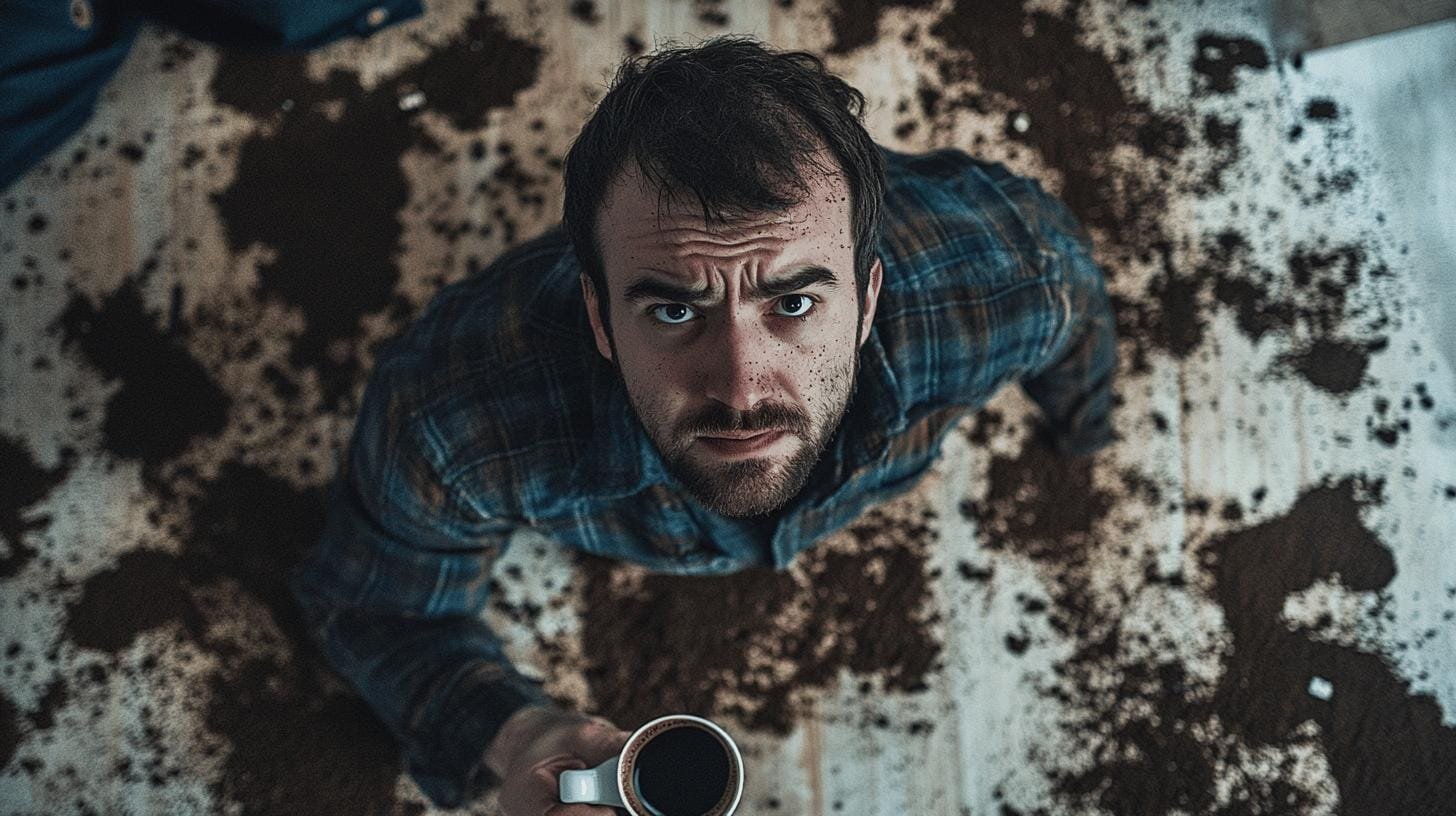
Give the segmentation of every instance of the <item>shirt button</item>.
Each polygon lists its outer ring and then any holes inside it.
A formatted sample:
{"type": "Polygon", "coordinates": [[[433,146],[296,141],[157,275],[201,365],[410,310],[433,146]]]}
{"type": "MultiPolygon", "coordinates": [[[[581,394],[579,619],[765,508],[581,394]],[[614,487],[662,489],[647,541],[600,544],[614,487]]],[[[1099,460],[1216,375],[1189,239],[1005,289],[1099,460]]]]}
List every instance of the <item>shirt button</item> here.
{"type": "Polygon", "coordinates": [[[365,19],[368,24],[373,27],[378,27],[384,24],[390,14],[385,7],[376,7],[369,10],[366,15],[365,19]]]}
{"type": "Polygon", "coordinates": [[[94,17],[92,7],[88,0],[72,0],[69,8],[70,14],[74,24],[81,29],[89,29],[92,25],[94,17]]]}

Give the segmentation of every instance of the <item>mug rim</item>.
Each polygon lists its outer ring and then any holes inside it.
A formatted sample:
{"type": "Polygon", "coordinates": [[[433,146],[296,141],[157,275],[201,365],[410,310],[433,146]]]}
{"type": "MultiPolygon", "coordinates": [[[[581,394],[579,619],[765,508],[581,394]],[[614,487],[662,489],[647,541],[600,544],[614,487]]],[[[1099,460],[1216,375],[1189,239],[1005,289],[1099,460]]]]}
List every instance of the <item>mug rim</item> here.
{"type": "Polygon", "coordinates": [[[624,780],[627,776],[622,767],[623,762],[634,742],[649,728],[667,720],[688,720],[704,725],[721,737],[731,750],[734,759],[737,764],[737,785],[732,800],[724,814],[734,814],[741,800],[744,787],[745,777],[741,752],[735,741],[722,727],[710,720],[691,714],[668,714],[660,716],[641,725],[631,734],[618,755],[619,761],[615,774],[619,797],[626,809],[634,816],[649,816],[639,813],[630,805],[624,780]]]}

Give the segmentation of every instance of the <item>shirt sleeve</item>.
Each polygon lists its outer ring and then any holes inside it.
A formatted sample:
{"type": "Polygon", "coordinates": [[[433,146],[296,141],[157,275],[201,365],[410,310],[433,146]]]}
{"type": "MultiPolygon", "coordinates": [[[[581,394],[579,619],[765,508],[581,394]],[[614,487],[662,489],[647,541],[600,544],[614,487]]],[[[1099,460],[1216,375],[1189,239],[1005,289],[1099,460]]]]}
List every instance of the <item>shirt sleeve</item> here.
{"type": "Polygon", "coordinates": [[[432,460],[430,435],[412,422],[401,392],[388,386],[398,369],[394,361],[378,364],[366,392],[342,466],[328,490],[325,531],[308,558],[290,575],[290,587],[309,629],[329,663],[349,681],[401,744],[407,771],[436,805],[455,807],[471,801],[500,783],[483,762],[486,749],[508,716],[525,705],[551,702],[538,683],[519,674],[504,655],[500,642],[483,620],[492,565],[505,549],[515,523],[489,517],[443,480],[432,460]]]}
{"type": "Polygon", "coordinates": [[[1116,359],[1115,321],[1101,269],[1091,257],[1091,240],[1067,207],[1031,180],[1027,180],[1032,220],[1041,240],[1043,260],[1061,303],[1061,321],[1045,356],[1022,381],[1022,387],[1042,411],[1051,445],[1060,453],[1073,456],[1093,453],[1115,439],[1110,420],[1116,359]]]}

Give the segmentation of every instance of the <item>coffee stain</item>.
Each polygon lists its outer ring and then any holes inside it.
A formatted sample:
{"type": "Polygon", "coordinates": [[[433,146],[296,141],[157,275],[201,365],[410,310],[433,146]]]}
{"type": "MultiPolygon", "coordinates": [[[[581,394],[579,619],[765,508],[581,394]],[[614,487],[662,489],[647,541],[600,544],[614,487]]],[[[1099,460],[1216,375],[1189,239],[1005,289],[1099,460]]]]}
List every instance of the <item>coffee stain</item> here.
{"type": "Polygon", "coordinates": [[[879,35],[879,22],[884,13],[894,8],[909,9],[928,8],[935,4],[930,0],[837,0],[828,6],[830,27],[834,38],[826,50],[831,54],[845,54],[859,47],[875,42],[879,35]]]}
{"type": "Polygon", "coordinates": [[[205,640],[205,620],[191,597],[178,558],[172,554],[154,550],[136,549],[122,554],[114,566],[95,573],[83,582],[81,597],[66,606],[65,639],[80,648],[100,650],[114,655],[130,647],[141,634],[172,624],[179,625],[182,634],[200,643],[205,640]]]}
{"type": "Polygon", "coordinates": [[[1443,724],[1441,708],[1431,695],[1415,693],[1384,656],[1320,641],[1309,630],[1291,629],[1281,616],[1286,597],[1328,578],[1355,592],[1379,592],[1387,587],[1397,572],[1393,554],[1362,521],[1361,509],[1381,502],[1381,484],[1349,477],[1306,490],[1283,517],[1220,537],[1202,549],[1203,559],[1215,578],[1214,597],[1222,607],[1233,643],[1213,704],[1224,724],[1253,744],[1272,744],[1284,739],[1303,721],[1319,724],[1319,739],[1340,792],[1342,813],[1444,814],[1456,795],[1456,729],[1443,724]],[[1335,694],[1329,702],[1315,698],[1307,692],[1312,675],[1332,682],[1335,694]]]}
{"type": "Polygon", "coordinates": [[[1321,641],[1315,631],[1290,627],[1281,614],[1287,597],[1322,580],[1333,580],[1353,592],[1379,592],[1396,574],[1393,555],[1361,519],[1361,508],[1380,502],[1380,485],[1351,477],[1305,490],[1286,513],[1269,521],[1215,537],[1198,551],[1200,563],[1214,578],[1212,597],[1220,606],[1232,638],[1221,677],[1211,686],[1190,676],[1179,662],[1127,659],[1128,637],[1118,619],[1105,619],[1082,606],[1086,631],[1098,633],[1081,641],[1074,656],[1056,667],[1060,683],[1048,692],[1078,701],[1065,727],[1069,736],[1088,746],[1095,758],[1085,771],[1052,774],[1056,792],[1063,800],[1118,813],[1209,812],[1236,814],[1307,811],[1316,802],[1286,765],[1274,783],[1241,764],[1240,752],[1259,747],[1290,748],[1314,742],[1325,758],[1340,792],[1341,813],[1436,813],[1456,795],[1456,781],[1444,770],[1456,766],[1456,730],[1443,725],[1440,708],[1429,694],[1415,694],[1383,656],[1321,641]],[[1326,702],[1308,693],[1313,676],[1332,682],[1335,696],[1326,702]]]}
{"type": "Polygon", "coordinates": [[[226,745],[221,775],[212,783],[218,796],[241,804],[249,814],[344,814],[401,812],[393,794],[401,768],[396,744],[359,698],[332,690],[320,678],[331,673],[306,633],[284,578],[323,532],[323,494],[319,488],[299,489],[257,467],[229,460],[211,480],[183,468],[178,478],[194,480],[163,516],[173,520],[168,529],[184,541],[178,555],[140,548],[122,554],[115,565],[84,580],[79,598],[67,607],[66,637],[72,644],[116,656],[143,634],[166,629],[221,659],[222,666],[210,676],[205,722],[226,745]],[[210,608],[206,590],[234,584],[265,608],[293,648],[288,662],[252,655],[233,641],[229,627],[238,613],[210,608]]]}
{"type": "Polygon", "coordinates": [[[1370,347],[1366,345],[1322,338],[1315,341],[1303,349],[1280,356],[1278,364],[1293,370],[1314,386],[1333,395],[1342,396],[1350,394],[1368,382],[1365,375],[1370,363],[1370,347]]]}
{"type": "Polygon", "coordinates": [[[1061,197],[1087,227],[1103,230],[1117,245],[1145,249],[1143,235],[1163,236],[1158,219],[1166,210],[1164,186],[1147,167],[1136,173],[1119,170],[1111,155],[1121,146],[1133,146],[1156,165],[1174,160],[1188,143],[1187,128],[1175,118],[1154,111],[1149,102],[1131,97],[1119,80],[1113,63],[1098,50],[1084,43],[1078,21],[1081,6],[1074,3],[1065,15],[1025,10],[1019,2],[982,3],[962,0],[929,30],[951,50],[930,54],[946,84],[970,79],[979,90],[1003,94],[1030,122],[1025,132],[1007,127],[1006,138],[1034,148],[1064,179],[1061,197]]]}
{"type": "Polygon", "coordinates": [[[994,455],[987,472],[989,488],[985,499],[962,502],[961,514],[977,522],[981,545],[990,550],[1011,550],[1032,559],[1064,565],[1084,561],[1092,545],[1095,526],[1112,508],[1116,497],[1094,485],[1092,462],[1090,458],[1066,459],[1058,456],[1042,439],[1030,435],[1017,456],[994,455]]]}
{"type": "Polygon", "coordinates": [[[1196,74],[1193,91],[1195,96],[1218,95],[1231,95],[1238,89],[1238,69],[1243,68],[1253,71],[1265,71],[1271,66],[1268,53],[1260,43],[1246,38],[1225,36],[1212,32],[1206,32],[1199,35],[1195,42],[1195,56],[1190,65],[1196,74]]]}
{"type": "Polygon", "coordinates": [[[0,688],[0,771],[9,766],[17,751],[21,738],[19,720],[19,712],[16,706],[4,690],[0,688]]]}
{"type": "Polygon", "coordinates": [[[839,534],[800,555],[793,568],[784,572],[761,568],[715,577],[644,574],[640,568],[593,556],[583,556],[582,631],[585,676],[597,711],[623,727],[674,711],[733,717],[746,728],[786,736],[805,713],[800,700],[807,691],[832,687],[844,668],[863,678],[875,677],[884,691],[913,692],[926,690],[926,677],[937,669],[941,646],[929,628],[939,620],[938,613],[925,611],[931,601],[926,572],[927,549],[936,537],[930,510],[903,500],[871,510],[839,534]]]}
{"type": "Polygon", "coordinates": [[[205,723],[214,733],[226,736],[228,748],[215,790],[222,799],[240,805],[244,814],[264,816],[287,816],[291,814],[418,814],[424,808],[395,800],[395,789],[402,769],[398,745],[358,696],[327,691],[317,680],[319,658],[304,650],[285,665],[265,658],[251,658],[211,677],[205,723]]]}
{"type": "Polygon", "coordinates": [[[106,402],[106,415],[101,427],[103,449],[119,458],[140,460],[151,484],[158,485],[161,467],[188,448],[195,438],[216,436],[226,428],[232,399],[187,348],[189,329],[176,321],[162,329],[157,314],[146,307],[141,287],[156,266],[153,259],[136,275],[128,277],[96,306],[86,295],[75,292],[51,328],[62,331],[62,348],[74,348],[107,381],[120,381],[120,386],[106,402]]]}
{"type": "Polygon", "coordinates": [[[8,553],[0,559],[0,580],[15,577],[39,555],[39,550],[24,541],[28,533],[44,529],[50,522],[50,515],[27,517],[27,509],[46,500],[52,491],[66,479],[74,464],[74,451],[69,448],[62,449],[61,463],[56,468],[45,468],[36,462],[23,441],[0,433],[0,473],[6,474],[6,488],[0,491],[0,533],[8,547],[8,553]]]}
{"type": "Polygon", "coordinates": [[[1270,333],[1289,334],[1302,326],[1306,335],[1313,338],[1278,356],[1269,373],[1276,376],[1296,374],[1315,387],[1335,396],[1348,396],[1372,381],[1367,376],[1371,357],[1389,346],[1383,330],[1390,322],[1389,309],[1382,303],[1352,308],[1350,295],[1366,280],[1389,275],[1383,264],[1372,262],[1365,247],[1348,243],[1331,246],[1299,243],[1287,255],[1288,276],[1284,280],[1253,262],[1249,240],[1237,232],[1223,231],[1207,242],[1199,276],[1213,280],[1212,292],[1216,301],[1234,309],[1238,330],[1255,343],[1270,333]],[[1351,339],[1337,335],[1354,331],[1364,335],[1366,339],[1351,339]],[[1352,318],[1367,318],[1362,331],[1352,318]]]}
{"type": "Polygon", "coordinates": [[[37,702],[35,710],[31,711],[27,716],[31,723],[37,731],[45,731],[51,729],[55,723],[55,715],[57,711],[64,707],[70,698],[70,688],[64,677],[58,676],[49,683],[37,702]]]}
{"type": "Polygon", "coordinates": [[[462,32],[415,64],[366,93],[355,74],[335,69],[320,83],[308,78],[305,55],[223,50],[210,87],[216,100],[274,125],[248,136],[238,147],[236,180],[213,197],[229,248],[239,254],[260,243],[274,253],[274,259],[258,266],[258,296],[301,310],[306,328],[293,342],[288,359],[293,367],[317,373],[325,405],[337,408],[353,391],[362,374],[358,346],[362,318],[395,305],[402,226],[398,217],[411,195],[400,159],[410,150],[440,151],[418,118],[422,110],[441,114],[462,132],[483,128],[489,111],[511,105],[517,92],[535,83],[542,49],[509,36],[497,17],[482,10],[468,20],[462,32]],[[402,110],[401,99],[423,93],[424,103],[416,109],[402,110]],[[309,213],[309,218],[280,217],[279,213],[309,213]]]}

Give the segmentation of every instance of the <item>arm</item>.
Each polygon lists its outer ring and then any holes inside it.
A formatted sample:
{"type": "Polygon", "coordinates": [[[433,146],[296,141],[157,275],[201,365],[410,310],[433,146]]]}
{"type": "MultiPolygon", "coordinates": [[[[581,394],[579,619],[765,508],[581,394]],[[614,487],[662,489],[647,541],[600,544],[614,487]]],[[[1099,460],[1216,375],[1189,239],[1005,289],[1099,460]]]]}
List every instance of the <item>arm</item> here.
{"type": "Polygon", "coordinates": [[[324,535],[308,559],[291,576],[290,585],[307,625],[328,660],[361,695],[401,744],[407,769],[431,800],[450,807],[472,800],[500,781],[483,759],[504,723],[526,705],[553,705],[537,683],[519,674],[504,657],[499,641],[482,620],[492,565],[504,550],[514,522],[484,517],[451,487],[443,484],[427,455],[429,444],[419,429],[409,427],[407,399],[388,387],[391,361],[380,365],[365,394],[349,450],[329,491],[324,535]]]}
{"type": "Polygon", "coordinates": [[[1043,360],[1021,384],[1043,413],[1052,446],[1063,455],[1073,456],[1093,453],[1114,439],[1110,418],[1116,359],[1115,321],[1102,272],[1090,255],[1090,241],[1063,205],[1038,189],[1045,210],[1042,231],[1048,253],[1046,263],[1055,265],[1054,274],[1063,303],[1063,314],[1059,329],[1043,360]]]}

